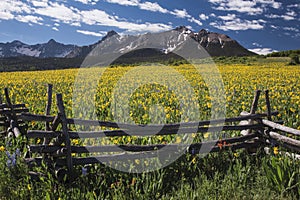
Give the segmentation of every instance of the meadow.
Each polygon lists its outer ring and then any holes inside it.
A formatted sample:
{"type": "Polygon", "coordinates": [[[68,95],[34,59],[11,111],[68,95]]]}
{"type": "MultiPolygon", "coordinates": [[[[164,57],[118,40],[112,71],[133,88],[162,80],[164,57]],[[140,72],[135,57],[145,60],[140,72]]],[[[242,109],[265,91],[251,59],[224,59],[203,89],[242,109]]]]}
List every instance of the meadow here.
{"type": "MultiPolygon", "coordinates": [[[[61,183],[52,177],[46,166],[36,167],[35,171],[45,174],[39,181],[32,180],[28,175],[29,168],[22,162],[22,155],[17,155],[16,150],[27,138],[20,138],[12,145],[7,143],[4,139],[0,141],[0,199],[131,199],[259,199],[300,199],[300,162],[278,154],[279,148],[271,147],[272,153],[268,156],[260,149],[256,155],[250,155],[244,151],[212,153],[201,159],[199,155],[185,155],[167,167],[154,172],[138,174],[125,173],[100,165],[89,166],[87,174],[85,167],[77,167],[76,172],[80,176],[71,183],[61,183]],[[16,162],[12,165],[9,161],[11,156],[6,152],[16,153],[16,162]]],[[[75,89],[82,92],[89,82],[82,77],[78,81],[78,69],[55,70],[50,71],[12,72],[2,72],[0,78],[0,91],[5,87],[9,87],[13,103],[25,103],[31,112],[37,114],[44,114],[47,100],[46,92],[48,83],[54,84],[53,93],[62,93],[68,116],[82,118],[96,114],[97,119],[110,121],[114,121],[113,99],[112,94],[119,81],[128,72],[135,68],[133,66],[119,67],[114,66],[105,70],[96,68],[88,70],[89,80],[101,73],[102,75],[97,84],[94,97],[89,99],[81,98],[80,104],[72,104],[79,99],[73,96],[75,80],[83,87],[75,89]],[[96,108],[89,113],[82,108],[91,104],[96,108]],[[75,113],[73,108],[79,105],[75,113]]],[[[274,120],[283,120],[284,124],[300,130],[300,66],[287,66],[286,62],[270,60],[262,63],[240,64],[224,63],[217,65],[224,85],[225,113],[227,117],[239,116],[242,111],[249,111],[255,90],[270,90],[270,97],[272,109],[281,113],[274,120]]],[[[202,78],[191,65],[184,64],[177,66],[169,66],[185,78],[195,94],[194,99],[198,104],[199,110],[199,115],[193,116],[192,106],[188,106],[182,111],[179,99],[184,98],[158,83],[145,84],[137,88],[129,99],[129,118],[124,120],[131,120],[138,124],[157,123],[168,123],[193,120],[209,119],[214,111],[218,111],[218,101],[210,96],[208,86],[202,78]]],[[[30,123],[30,129],[44,129],[44,124],[30,123]]],[[[259,104],[259,112],[265,112],[266,108],[263,97],[259,104]]],[[[171,76],[170,72],[166,70],[159,73],[171,76]]],[[[51,114],[55,115],[57,111],[54,105],[51,114]]],[[[184,87],[179,86],[174,82],[175,86],[184,91],[184,87]]],[[[232,137],[240,133],[232,132],[232,137]]],[[[27,149],[21,149],[21,154],[27,149]]],[[[110,141],[115,143],[124,141],[110,141]]],[[[199,135],[203,138],[208,136],[199,135]]]]}

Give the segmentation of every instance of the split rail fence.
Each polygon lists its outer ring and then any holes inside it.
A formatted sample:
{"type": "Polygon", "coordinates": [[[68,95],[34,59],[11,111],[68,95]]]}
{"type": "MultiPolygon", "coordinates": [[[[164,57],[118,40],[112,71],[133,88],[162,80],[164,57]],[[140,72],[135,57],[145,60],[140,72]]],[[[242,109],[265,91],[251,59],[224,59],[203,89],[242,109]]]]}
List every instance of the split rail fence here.
{"type": "Polygon", "coordinates": [[[235,150],[244,148],[250,151],[254,151],[259,147],[274,145],[282,146],[290,151],[296,152],[300,152],[300,141],[288,136],[300,136],[300,131],[272,121],[272,116],[278,115],[277,111],[272,112],[269,99],[269,91],[265,91],[265,99],[267,107],[266,113],[256,113],[261,90],[256,91],[252,104],[250,112],[242,112],[240,116],[230,118],[173,124],[157,125],[139,125],[122,124],[114,122],[67,118],[63,102],[63,98],[61,94],[56,94],[56,99],[58,111],[57,116],[51,116],[50,112],[52,105],[52,85],[48,84],[48,100],[44,115],[31,114],[24,104],[12,104],[7,87],[5,90],[5,103],[0,99],[0,129],[2,126],[2,135],[8,137],[18,137],[24,134],[28,139],[28,158],[24,159],[30,164],[32,163],[39,164],[45,162],[56,166],[56,173],[61,172],[59,176],[67,174],[72,177],[72,171],[75,165],[96,164],[100,161],[121,160],[133,160],[143,158],[150,155],[156,156],[155,152],[167,145],[175,151],[181,147],[181,144],[164,144],[138,145],[128,144],[118,145],[118,148],[114,145],[82,146],[72,145],[71,140],[76,139],[133,136],[137,136],[144,137],[153,136],[153,130],[161,130],[154,135],[176,135],[179,127],[184,130],[184,134],[190,134],[212,132],[240,131],[242,136],[230,138],[225,138],[197,143],[192,143],[188,148],[186,153],[199,153],[202,146],[205,145],[210,151],[206,153],[228,150],[235,150]],[[106,130],[92,131],[71,131],[68,126],[75,125],[106,127],[106,130]],[[45,130],[28,130],[28,122],[43,122],[45,125],[45,130]],[[99,152],[108,154],[93,156],[82,156],[82,155],[99,152]],[[43,139],[42,144],[32,143],[38,139],[43,139]],[[133,134],[127,135],[128,130],[134,130],[133,134]],[[138,127],[144,127],[140,130],[138,127]],[[120,152],[121,149],[126,152],[120,152]]]}

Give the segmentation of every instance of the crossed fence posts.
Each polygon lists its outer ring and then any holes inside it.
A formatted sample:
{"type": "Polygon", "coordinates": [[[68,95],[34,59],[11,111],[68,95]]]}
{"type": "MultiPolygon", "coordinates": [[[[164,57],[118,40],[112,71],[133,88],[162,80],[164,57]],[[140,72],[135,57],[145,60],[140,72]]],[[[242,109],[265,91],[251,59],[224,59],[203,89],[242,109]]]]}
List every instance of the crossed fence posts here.
{"type": "MultiPolygon", "coordinates": [[[[6,104],[4,103],[0,95],[0,125],[2,128],[1,135],[7,137],[19,137],[24,134],[28,140],[28,148],[29,156],[25,160],[28,164],[33,163],[40,164],[44,162],[54,163],[56,174],[59,179],[66,175],[71,178],[74,165],[82,165],[99,163],[99,159],[107,161],[124,159],[131,160],[142,158],[146,156],[156,156],[155,151],[166,146],[166,144],[136,145],[129,144],[117,145],[127,152],[120,153],[115,145],[83,146],[75,146],[71,144],[71,139],[88,138],[119,137],[130,136],[126,133],[126,129],[134,128],[140,125],[122,124],[122,130],[116,122],[67,118],[64,107],[62,94],[56,94],[56,105],[58,109],[58,113],[55,117],[50,115],[52,104],[52,85],[48,84],[47,94],[48,98],[44,115],[31,114],[24,104],[12,104],[7,87],[4,91],[6,104]],[[89,126],[98,126],[109,128],[116,128],[113,130],[105,130],[85,132],[75,131],[68,130],[70,124],[89,126]],[[32,122],[33,120],[45,123],[45,130],[28,130],[27,122],[32,122]],[[82,157],[79,155],[90,153],[103,153],[107,153],[97,156],[90,156],[82,157]],[[42,144],[32,144],[32,139],[43,138],[42,144]],[[62,129],[57,130],[60,124],[62,129]],[[34,155],[42,155],[42,157],[37,157],[34,155]],[[71,155],[76,153],[76,157],[71,155]]],[[[153,135],[153,128],[160,126],[161,130],[155,135],[176,135],[179,126],[184,128],[186,134],[195,134],[195,126],[197,129],[196,133],[204,133],[208,131],[241,131],[241,137],[225,138],[197,143],[192,143],[187,150],[187,153],[199,153],[202,146],[205,145],[209,147],[209,153],[227,150],[235,150],[243,148],[254,153],[258,147],[273,145],[278,145],[295,152],[300,152],[300,141],[286,135],[291,134],[294,136],[300,136],[300,131],[295,129],[284,126],[280,123],[272,121],[272,116],[276,116],[279,112],[271,110],[268,90],[264,91],[265,95],[265,101],[267,109],[266,113],[256,113],[260,96],[262,91],[258,90],[255,93],[250,112],[242,112],[240,116],[230,118],[162,125],[149,125],[148,129],[143,129],[143,131],[135,131],[134,136],[141,136],[145,137],[153,135]],[[221,126],[224,121],[226,125],[221,126]]],[[[169,148],[180,149],[180,144],[168,144],[169,148]]]]}

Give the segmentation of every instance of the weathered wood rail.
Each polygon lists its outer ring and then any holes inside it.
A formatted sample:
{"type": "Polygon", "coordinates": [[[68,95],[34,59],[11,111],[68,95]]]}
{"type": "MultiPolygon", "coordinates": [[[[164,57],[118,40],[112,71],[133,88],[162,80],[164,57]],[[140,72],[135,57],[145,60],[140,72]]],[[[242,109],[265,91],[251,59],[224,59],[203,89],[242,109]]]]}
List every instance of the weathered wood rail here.
{"type": "Polygon", "coordinates": [[[155,136],[178,135],[178,129],[185,134],[199,134],[208,132],[215,132],[220,133],[228,131],[240,131],[242,136],[231,138],[219,138],[207,141],[193,143],[188,147],[187,152],[193,154],[200,152],[201,147],[206,146],[209,152],[215,152],[227,150],[235,150],[243,148],[251,150],[268,145],[279,145],[289,150],[296,152],[300,152],[300,141],[285,135],[285,133],[291,134],[295,136],[300,136],[300,131],[282,125],[272,121],[272,116],[278,115],[277,111],[272,112],[269,99],[269,92],[265,90],[265,97],[267,108],[266,113],[256,113],[256,112],[261,91],[256,91],[251,108],[249,113],[243,111],[240,116],[230,118],[191,122],[161,125],[142,125],[122,124],[114,122],[68,118],[65,113],[65,109],[63,103],[63,98],[61,94],[56,95],[58,114],[54,116],[49,115],[52,105],[52,85],[48,84],[48,99],[45,111],[45,115],[30,114],[24,104],[12,104],[9,96],[8,89],[5,89],[5,95],[6,103],[0,102],[0,126],[6,127],[2,134],[9,136],[19,137],[22,133],[32,142],[28,144],[28,150],[30,157],[25,160],[29,163],[41,163],[42,161],[54,163],[60,173],[58,176],[66,174],[71,176],[74,165],[81,165],[99,163],[99,158],[101,161],[124,160],[132,160],[146,157],[156,156],[155,152],[167,145],[169,149],[176,151],[185,145],[178,143],[166,144],[160,143],[156,144],[140,145],[129,144],[115,145],[82,146],[72,145],[72,140],[77,139],[115,137],[134,137],[132,136],[146,137],[153,136],[153,132],[155,132],[155,136]],[[69,129],[69,125],[75,125],[105,127],[105,130],[93,131],[73,131],[69,129]],[[31,122],[33,121],[45,123],[45,130],[27,130],[26,122],[31,122]],[[38,138],[43,139],[43,142],[38,144],[33,142],[38,138]],[[101,153],[101,155],[93,156],[87,154],[92,153],[101,153]],[[153,130],[160,130],[157,133],[153,130]],[[129,136],[128,132],[133,132],[129,136]]]}
{"type": "Polygon", "coordinates": [[[12,104],[9,94],[9,92],[7,88],[4,89],[6,103],[3,103],[1,95],[0,96],[0,126],[2,130],[1,131],[1,136],[6,136],[4,135],[19,137],[22,133],[20,132],[24,132],[26,131],[28,127],[26,123],[19,116],[23,113],[29,112],[29,108],[26,108],[25,104],[12,104]]]}

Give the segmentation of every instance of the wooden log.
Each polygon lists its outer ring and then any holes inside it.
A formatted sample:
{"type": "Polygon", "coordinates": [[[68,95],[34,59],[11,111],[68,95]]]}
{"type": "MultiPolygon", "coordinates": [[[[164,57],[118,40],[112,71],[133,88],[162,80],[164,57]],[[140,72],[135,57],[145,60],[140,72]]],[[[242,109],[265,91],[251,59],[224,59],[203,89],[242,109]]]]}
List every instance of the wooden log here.
{"type": "MultiPolygon", "coordinates": [[[[250,119],[257,120],[267,116],[267,114],[266,113],[258,114],[248,114],[242,113],[242,116],[230,118],[222,119],[218,119],[202,121],[184,123],[180,123],[156,125],[151,124],[147,125],[135,125],[120,123],[91,120],[68,119],[67,120],[68,124],[73,124],[75,123],[79,125],[92,126],[104,126],[114,128],[119,128],[119,125],[124,129],[144,127],[155,128],[161,128],[163,127],[167,129],[172,129],[180,127],[201,126],[208,125],[212,125],[219,124],[225,122],[225,123],[238,122],[244,120],[248,120],[250,119]]],[[[51,122],[55,123],[55,118],[59,118],[59,117],[40,115],[35,115],[27,113],[23,113],[18,117],[21,119],[25,121],[36,121],[51,122]]],[[[279,111],[275,111],[271,113],[273,114],[271,115],[277,115],[279,111]]]]}
{"type": "MultiPolygon", "coordinates": [[[[163,129],[157,132],[156,129],[135,130],[129,132],[126,130],[111,130],[95,131],[77,132],[69,131],[69,136],[71,139],[86,138],[95,138],[108,137],[131,136],[147,136],[170,135],[183,134],[204,133],[210,131],[210,132],[231,131],[237,131],[249,129],[256,130],[260,130],[264,127],[260,124],[254,124],[252,125],[247,125],[227,126],[223,126],[205,127],[187,128],[181,129],[180,133],[177,132],[177,130],[163,129]]],[[[62,133],[58,131],[43,131],[36,130],[32,131],[28,131],[27,136],[29,138],[42,137],[53,138],[58,136],[62,133]]]]}
{"type": "MultiPolygon", "coordinates": [[[[0,111],[0,114],[4,115],[8,115],[12,114],[15,115],[20,113],[29,112],[29,109],[27,108],[16,108],[18,109],[4,110],[0,111]]],[[[15,118],[17,118],[16,116],[15,118]]]]}
{"type": "MultiPolygon", "coordinates": [[[[134,152],[149,151],[157,150],[166,147],[167,145],[170,151],[170,149],[174,151],[175,151],[184,147],[186,148],[187,144],[156,144],[152,145],[114,145],[92,146],[71,146],[71,149],[72,153],[80,153],[103,152],[111,152],[130,151],[134,152]]],[[[62,146],[44,145],[30,145],[29,148],[30,152],[35,153],[52,153],[57,154],[58,151],[66,153],[67,148],[62,146]]],[[[253,134],[250,134],[250,135],[232,138],[226,138],[221,140],[222,144],[231,145],[229,144],[244,142],[252,139],[256,137],[257,133],[253,134]]],[[[212,140],[210,141],[205,141],[201,143],[196,143],[187,146],[191,146],[189,147],[192,148],[201,148],[203,145],[207,147],[208,146],[214,147],[216,144],[220,142],[220,140],[212,140]]]]}
{"type": "Polygon", "coordinates": [[[295,147],[294,149],[298,151],[300,151],[300,141],[298,140],[293,139],[279,134],[275,132],[271,132],[273,131],[270,132],[266,134],[269,135],[270,138],[275,140],[283,144],[285,144],[295,147]]]}
{"type": "Polygon", "coordinates": [[[268,117],[267,115],[268,120],[272,121],[270,120],[272,120],[271,115],[272,117],[271,112],[272,112],[271,109],[270,101],[269,96],[269,90],[265,90],[265,97],[267,109],[268,117]]]}
{"type": "Polygon", "coordinates": [[[11,108],[11,106],[15,109],[18,108],[24,108],[27,106],[24,104],[12,104],[14,105],[9,106],[8,104],[2,104],[1,106],[0,104],[0,109],[11,108]]]}
{"type": "MultiPolygon", "coordinates": [[[[116,154],[101,155],[99,156],[89,157],[73,158],[73,164],[76,165],[95,164],[103,162],[112,162],[129,161],[127,160],[133,161],[136,159],[142,159],[157,158],[158,156],[157,152],[149,151],[151,152],[145,151],[147,152],[131,153],[127,153],[127,152],[116,154]]],[[[205,149],[209,151],[200,151],[199,149],[193,150],[193,154],[204,153],[210,153],[229,150],[235,150],[243,148],[256,148],[260,146],[260,143],[243,143],[239,144],[235,144],[230,146],[224,146],[223,148],[215,147],[211,148],[213,149],[205,149]]],[[[57,164],[62,165],[66,165],[66,160],[64,159],[57,159],[57,164]]]]}
{"type": "Polygon", "coordinates": [[[53,120],[51,130],[54,131],[56,130],[59,125],[62,121],[61,120],[61,115],[59,114],[56,116],[55,117],[53,120]]]}
{"type": "Polygon", "coordinates": [[[29,138],[53,138],[57,137],[63,133],[59,131],[47,131],[33,130],[29,130],[26,135],[28,139],[29,138]]]}
{"type": "Polygon", "coordinates": [[[200,152],[200,148],[199,150],[197,149],[193,152],[196,153],[212,153],[222,151],[226,151],[230,150],[234,151],[240,149],[256,149],[260,147],[261,145],[261,143],[257,142],[242,142],[244,143],[240,143],[231,145],[225,145],[221,148],[217,146],[216,146],[211,149],[206,149],[209,151],[205,151],[205,149],[200,152]]]}
{"type": "MultiPolygon", "coordinates": [[[[93,157],[73,158],[73,164],[76,165],[95,164],[102,162],[113,162],[126,161],[130,160],[133,161],[136,159],[143,159],[148,158],[146,159],[158,157],[156,152],[145,152],[131,153],[123,152],[125,153],[113,154],[105,155],[101,155],[93,157]]],[[[57,159],[57,164],[60,165],[65,165],[67,164],[65,159],[57,159]]]]}
{"type": "MultiPolygon", "coordinates": [[[[255,94],[251,107],[250,114],[255,114],[256,110],[257,110],[259,98],[260,96],[261,90],[256,90],[255,94]]],[[[248,130],[246,130],[240,133],[243,135],[247,135],[250,134],[252,130],[250,129],[248,130]]],[[[250,125],[253,124],[254,120],[252,119],[250,119],[248,124],[250,125]]]]}
{"type": "Polygon", "coordinates": [[[65,113],[65,109],[63,103],[62,95],[61,94],[57,94],[56,96],[57,106],[60,113],[61,117],[60,116],[62,123],[62,131],[65,138],[65,144],[67,149],[67,153],[66,157],[68,172],[70,177],[72,177],[73,163],[72,157],[71,154],[71,143],[68,131],[68,126],[67,119],[65,113]]]}
{"type": "MultiPolygon", "coordinates": [[[[267,114],[254,114],[256,115],[242,116],[232,118],[222,119],[217,119],[201,121],[194,122],[180,123],[168,124],[156,125],[152,124],[144,125],[135,125],[123,123],[119,123],[102,121],[90,120],[72,119],[68,119],[68,124],[73,124],[89,126],[101,126],[113,128],[117,128],[121,127],[124,129],[132,129],[142,127],[157,128],[161,128],[163,127],[167,129],[175,129],[180,126],[181,127],[199,126],[210,125],[218,124],[222,123],[237,122],[242,120],[253,119],[259,119],[262,117],[267,116],[267,114]]],[[[275,115],[277,115],[277,112],[274,112],[275,115]]]]}
{"type": "Polygon", "coordinates": [[[55,118],[55,116],[50,116],[40,115],[27,113],[23,113],[17,118],[19,118],[25,121],[33,121],[48,122],[52,122],[55,118]]]}
{"type": "MultiPolygon", "coordinates": [[[[48,84],[47,91],[47,102],[45,112],[45,116],[50,115],[51,108],[52,104],[52,90],[53,86],[52,84],[48,84]]],[[[49,122],[45,122],[45,130],[48,131],[52,130],[50,126],[50,123],[49,122]]],[[[51,140],[48,138],[44,138],[43,144],[49,144],[51,140]]]]}
{"type": "Polygon", "coordinates": [[[8,88],[4,88],[5,96],[7,104],[10,106],[12,105],[10,97],[8,88]]]}
{"type": "Polygon", "coordinates": [[[294,135],[299,136],[300,136],[300,130],[295,129],[288,127],[285,126],[277,123],[275,123],[271,121],[263,119],[262,122],[265,125],[275,130],[283,131],[283,132],[294,135]]]}
{"type": "Polygon", "coordinates": [[[256,90],[254,98],[252,104],[250,112],[250,114],[255,114],[256,110],[257,110],[259,98],[260,96],[261,90],[256,90]]]}

